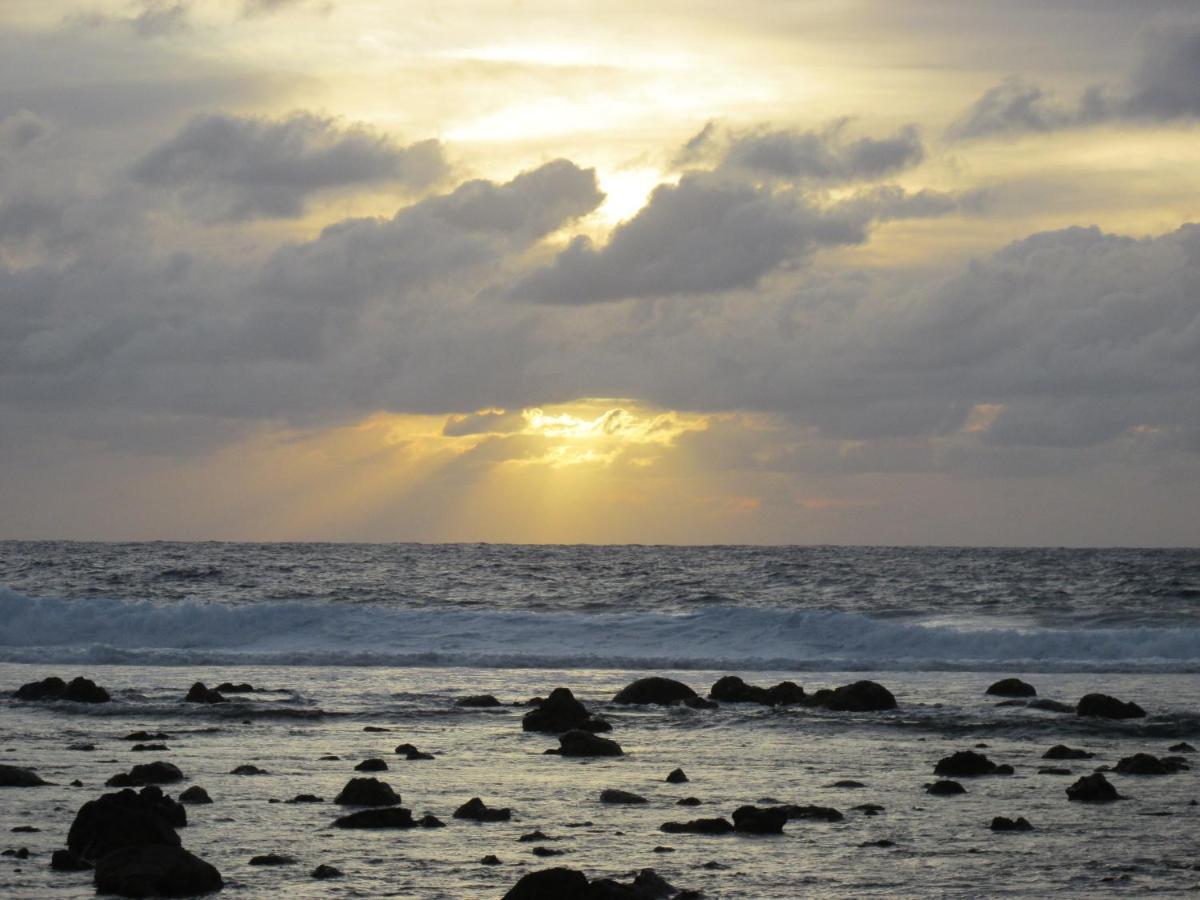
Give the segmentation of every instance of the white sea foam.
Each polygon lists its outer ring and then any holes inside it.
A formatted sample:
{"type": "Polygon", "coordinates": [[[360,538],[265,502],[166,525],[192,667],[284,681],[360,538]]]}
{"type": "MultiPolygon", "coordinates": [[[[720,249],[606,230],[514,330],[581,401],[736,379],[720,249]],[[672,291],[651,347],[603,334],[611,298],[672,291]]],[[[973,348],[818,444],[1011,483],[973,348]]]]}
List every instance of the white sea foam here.
{"type": "Polygon", "coordinates": [[[268,601],[239,605],[190,602],[155,604],[115,599],[33,599],[0,587],[0,660],[14,662],[79,662],[136,664],[425,665],[581,668],[639,668],[863,670],[1177,671],[1200,672],[1200,627],[1156,627],[1049,629],[933,625],[833,611],[709,607],[690,614],[485,611],[268,601]]]}

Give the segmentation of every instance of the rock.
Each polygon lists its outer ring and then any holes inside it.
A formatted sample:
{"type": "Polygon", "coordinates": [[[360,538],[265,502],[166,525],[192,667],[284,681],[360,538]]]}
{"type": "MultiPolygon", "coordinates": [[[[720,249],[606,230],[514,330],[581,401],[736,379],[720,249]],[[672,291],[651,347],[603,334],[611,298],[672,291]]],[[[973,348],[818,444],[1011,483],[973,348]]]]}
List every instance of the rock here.
{"type": "Polygon", "coordinates": [[[1122,798],[1107,780],[1102,773],[1095,773],[1081,778],[1065,790],[1070,801],[1083,802],[1111,802],[1122,798]]]}
{"type": "Polygon", "coordinates": [[[748,685],[742,678],[732,675],[728,675],[717,680],[712,686],[708,698],[727,703],[742,703],[747,702],[767,704],[767,692],[764,688],[748,685]]]}
{"type": "Polygon", "coordinates": [[[845,818],[841,812],[833,808],[811,805],[796,805],[788,804],[780,807],[785,813],[789,820],[804,820],[834,822],[841,822],[845,818]]]}
{"type": "Polygon", "coordinates": [[[644,804],[648,802],[647,798],[637,794],[617,789],[606,789],[601,791],[599,798],[601,803],[612,804],[644,804]]]}
{"type": "Polygon", "coordinates": [[[335,803],[341,805],[374,806],[392,806],[401,803],[401,796],[394,791],[390,785],[375,778],[351,778],[335,799],[335,803]]]}
{"type": "Polygon", "coordinates": [[[551,838],[539,829],[522,835],[517,838],[518,842],[527,843],[540,841],[551,840],[551,838]]]}
{"type": "Polygon", "coordinates": [[[1057,713],[1071,713],[1075,712],[1075,707],[1069,704],[1050,699],[1046,699],[1038,698],[1030,701],[1026,704],[1027,708],[1054,712],[1057,713]]]}
{"type": "Polygon", "coordinates": [[[418,821],[418,825],[423,828],[439,828],[446,827],[444,822],[432,814],[427,814],[418,821]]]}
{"type": "Polygon", "coordinates": [[[685,806],[696,806],[701,805],[702,801],[698,798],[693,796],[682,798],[676,801],[676,805],[685,806]]]}
{"type": "Polygon", "coordinates": [[[7,765],[0,765],[0,787],[28,787],[41,786],[51,784],[41,778],[33,770],[7,765]]]}
{"type": "Polygon", "coordinates": [[[55,701],[62,700],[83,703],[102,703],[111,701],[108,691],[89,679],[77,676],[68,684],[59,678],[52,676],[41,681],[24,684],[15,693],[15,699],[31,701],[55,701]]]}
{"type": "Polygon", "coordinates": [[[820,704],[831,710],[857,712],[890,710],[896,708],[897,703],[893,694],[886,688],[872,681],[863,680],[836,689],[820,704]]]}
{"type": "Polygon", "coordinates": [[[325,864],[319,864],[310,874],[313,879],[324,880],[342,877],[344,873],[335,867],[325,864]]]}
{"type": "Polygon", "coordinates": [[[504,895],[503,900],[577,900],[586,900],[589,888],[588,878],[581,872],[567,868],[560,867],[532,872],[525,875],[504,895]]]}
{"type": "Polygon", "coordinates": [[[125,736],[122,740],[143,742],[150,741],[161,741],[170,739],[170,735],[162,732],[157,732],[151,733],[143,730],[130,733],[125,736]]]}
{"type": "Polygon", "coordinates": [[[298,794],[292,798],[283,802],[290,804],[321,803],[325,802],[323,798],[312,794],[298,794]]]}
{"type": "Polygon", "coordinates": [[[669,833],[689,833],[713,835],[727,834],[734,830],[734,826],[724,818],[708,818],[692,820],[687,822],[667,822],[660,826],[660,830],[669,833]]]}
{"type": "Polygon", "coordinates": [[[540,846],[535,846],[531,852],[534,856],[545,857],[561,855],[565,852],[563,850],[540,846]]]}
{"type": "Polygon", "coordinates": [[[950,756],[942,758],[935,766],[934,774],[938,775],[956,777],[974,777],[987,775],[1006,774],[1012,774],[1011,767],[999,766],[991,761],[984,755],[969,750],[956,752],[950,756]]]}
{"type": "Polygon", "coordinates": [[[111,698],[107,690],[97,685],[89,679],[78,677],[69,682],[61,699],[69,701],[85,703],[102,703],[109,702],[111,698]]]}
{"type": "Polygon", "coordinates": [[[248,864],[255,866],[272,866],[291,865],[297,863],[294,857],[278,854],[270,853],[255,856],[250,859],[248,864]]]}
{"type": "Polygon", "coordinates": [[[613,698],[614,703],[622,704],[643,705],[651,704],[666,705],[697,697],[696,693],[688,686],[678,681],[660,676],[653,676],[636,680],[619,691],[613,698]]]}
{"type": "Polygon", "coordinates": [[[1125,702],[1104,694],[1094,693],[1083,696],[1078,704],[1075,711],[1078,716],[1118,719],[1141,718],[1146,716],[1145,710],[1133,702],[1125,702]]]}
{"type": "Polygon", "coordinates": [[[1176,753],[1191,752],[1195,752],[1196,748],[1185,741],[1171,746],[1168,748],[1169,752],[1176,753]]]}
{"type": "Polygon", "coordinates": [[[682,705],[692,709],[706,710],[720,708],[717,702],[698,697],[688,698],[682,701],[682,705]]]}
{"type": "Polygon", "coordinates": [[[453,814],[454,818],[471,820],[481,822],[493,822],[508,821],[511,817],[511,810],[507,808],[489,808],[479,797],[475,797],[460,806],[453,814]]]}
{"type": "Polygon", "coordinates": [[[192,685],[185,697],[185,702],[208,704],[225,703],[227,700],[219,691],[207,688],[202,682],[197,682],[192,685]]]}
{"type": "Polygon", "coordinates": [[[501,702],[491,694],[483,694],[481,695],[472,695],[460,698],[454,702],[457,707],[479,708],[488,708],[502,706],[501,702]]]}
{"type": "Polygon", "coordinates": [[[234,768],[229,774],[244,776],[249,776],[270,775],[268,771],[260,768],[252,764],[243,764],[234,768]]]}
{"type": "Polygon", "coordinates": [[[926,793],[937,796],[952,796],[966,793],[966,789],[958,782],[950,780],[940,780],[933,783],[925,785],[925,789],[926,793]]]}
{"type": "Polygon", "coordinates": [[[1081,749],[1074,749],[1061,744],[1057,744],[1052,747],[1043,754],[1042,759],[1063,760],[1092,759],[1094,754],[1081,749]]]}
{"type": "Polygon", "coordinates": [[[592,880],[586,895],[587,900],[662,900],[669,897],[677,897],[681,900],[691,892],[679,892],[651,869],[642,869],[631,884],[626,884],[606,878],[592,880]]]}
{"type": "Polygon", "coordinates": [[[1150,754],[1144,753],[1138,753],[1132,756],[1120,759],[1115,768],[1116,772],[1123,775],[1166,775],[1190,769],[1180,758],[1167,757],[1160,759],[1150,754]]]}
{"type": "Polygon", "coordinates": [[[867,786],[859,781],[847,779],[834,782],[830,786],[834,788],[851,789],[863,788],[867,786]]]}
{"type": "Polygon", "coordinates": [[[117,849],[99,859],[96,865],[95,882],[97,893],[113,893],[128,897],[148,897],[152,896],[181,897],[198,895],[220,890],[223,886],[221,875],[215,867],[180,847],[155,844],[117,849]]]}
{"type": "Polygon", "coordinates": [[[40,833],[41,829],[34,826],[26,825],[17,826],[10,829],[10,833],[40,833]]]}
{"type": "Polygon", "coordinates": [[[430,753],[420,751],[417,747],[410,743],[405,743],[397,746],[394,751],[397,755],[403,755],[409,761],[432,760],[436,758],[430,753]]]}
{"type": "Polygon", "coordinates": [[[106,786],[125,787],[173,783],[183,780],[184,777],[180,769],[171,763],[160,761],[133,766],[128,774],[123,773],[113,777],[106,782],[106,786]]]}
{"type": "Polygon", "coordinates": [[[14,692],[14,699],[29,701],[56,700],[61,698],[66,689],[66,684],[62,679],[55,676],[50,676],[40,681],[23,684],[14,692]]]}
{"type": "Polygon", "coordinates": [[[623,750],[617,742],[598,736],[587,731],[573,729],[559,736],[560,747],[547,750],[546,753],[574,757],[617,756],[623,755],[623,750]]]}
{"type": "Polygon", "coordinates": [[[488,854],[480,859],[480,864],[489,866],[502,865],[501,860],[493,854],[488,854]]]}
{"type": "Polygon", "coordinates": [[[341,757],[337,755],[327,754],[319,757],[319,761],[340,761],[341,757]]]}
{"type": "Polygon", "coordinates": [[[991,831],[1029,831],[1033,830],[1033,826],[1023,817],[1019,817],[1015,820],[1001,816],[995,816],[990,825],[991,831]]]}
{"type": "Polygon", "coordinates": [[[669,783],[685,783],[689,781],[689,779],[681,768],[676,768],[669,773],[665,780],[669,783]]]}
{"type": "Polygon", "coordinates": [[[894,841],[886,839],[877,839],[879,840],[863,842],[859,844],[859,847],[869,847],[888,848],[896,846],[894,841]]]}
{"type": "Polygon", "coordinates": [[[73,787],[83,787],[83,783],[77,779],[69,783],[73,787]]]}
{"type": "Polygon", "coordinates": [[[583,704],[578,701],[569,689],[561,687],[553,690],[549,696],[539,702],[537,706],[526,713],[522,720],[522,730],[528,731],[558,734],[575,729],[593,732],[602,732],[611,730],[611,726],[601,718],[591,715],[583,704]]]}
{"type": "Polygon", "coordinates": [[[91,752],[96,750],[95,745],[90,743],[77,743],[68,745],[66,749],[70,751],[85,752],[91,752]]]}
{"type": "Polygon", "coordinates": [[[1040,774],[1045,774],[1057,776],[1068,776],[1072,774],[1072,770],[1064,767],[1039,767],[1037,771],[1040,774]]]}
{"type": "Polygon", "coordinates": [[[384,771],[388,770],[388,766],[384,760],[379,758],[370,758],[362,761],[354,766],[355,771],[371,772],[384,771]]]}
{"type": "Polygon", "coordinates": [[[165,802],[160,790],[148,788],[139,793],[129,790],[106,794],[84,804],[78,811],[68,833],[67,849],[82,860],[93,862],[117,849],[147,845],[180,846],[180,840],[175,831],[175,824],[178,820],[172,800],[165,802]]]}
{"type": "Polygon", "coordinates": [[[92,865],[68,850],[60,849],[53,852],[50,864],[51,868],[58,871],[66,871],[71,872],[91,869],[92,865]]]}
{"type": "Polygon", "coordinates": [[[390,732],[391,728],[376,726],[365,726],[362,730],[366,733],[381,733],[390,732]]]}
{"type": "Polygon", "coordinates": [[[28,859],[30,855],[28,848],[23,847],[16,849],[7,849],[1,852],[0,851],[0,856],[10,857],[22,860],[28,859]]]}
{"type": "Polygon", "coordinates": [[[740,833],[761,834],[781,834],[784,825],[788,820],[788,816],[782,807],[759,808],[751,805],[745,805],[736,809],[733,813],[734,830],[740,833]]]}
{"type": "Polygon", "coordinates": [[[197,785],[193,785],[179,794],[178,799],[181,803],[197,805],[211,804],[213,802],[205,789],[197,785]]]}
{"type": "Polygon", "coordinates": [[[221,694],[234,693],[253,693],[256,689],[250,684],[245,682],[236,684],[228,682],[223,682],[214,689],[221,694]]]}
{"type": "Polygon", "coordinates": [[[1011,697],[1033,697],[1037,695],[1036,689],[1031,685],[1017,678],[1005,678],[994,683],[988,687],[985,693],[989,695],[1011,697]]]}
{"type": "Polygon", "coordinates": [[[164,744],[135,744],[130,748],[131,752],[169,752],[170,748],[164,744]]]}
{"type": "Polygon", "coordinates": [[[364,809],[338,818],[333,823],[334,827],[346,829],[409,829],[418,827],[418,823],[412,817],[411,810],[397,806],[364,809]]]}
{"type": "Polygon", "coordinates": [[[872,803],[864,803],[851,808],[854,810],[863,812],[866,815],[873,816],[885,810],[885,807],[881,805],[872,803]]]}

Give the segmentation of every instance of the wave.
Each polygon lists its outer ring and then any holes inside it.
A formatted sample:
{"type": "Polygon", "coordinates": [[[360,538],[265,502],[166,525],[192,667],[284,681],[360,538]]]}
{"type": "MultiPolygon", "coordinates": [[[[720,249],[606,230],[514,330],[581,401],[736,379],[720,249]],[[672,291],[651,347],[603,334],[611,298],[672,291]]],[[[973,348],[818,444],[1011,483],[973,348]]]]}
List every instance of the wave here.
{"type": "Polygon", "coordinates": [[[1200,672],[1200,629],[1194,626],[1045,629],[923,623],[826,610],[790,610],[709,606],[685,614],[502,611],[453,608],[401,608],[370,605],[265,601],[239,605],[204,602],[153,603],[107,598],[79,599],[31,598],[0,587],[0,660],[9,662],[182,665],[443,666],[575,668],[854,671],[919,670],[1061,672],[1200,672]]]}

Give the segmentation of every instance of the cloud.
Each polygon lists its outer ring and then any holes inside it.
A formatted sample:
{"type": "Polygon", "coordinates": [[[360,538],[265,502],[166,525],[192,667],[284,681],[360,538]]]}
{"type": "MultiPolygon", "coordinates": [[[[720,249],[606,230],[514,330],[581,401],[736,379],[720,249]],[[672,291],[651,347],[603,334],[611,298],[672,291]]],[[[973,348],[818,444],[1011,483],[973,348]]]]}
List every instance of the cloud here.
{"type": "Polygon", "coordinates": [[[333,4],[324,0],[243,0],[241,12],[243,17],[249,18],[272,15],[290,9],[302,8],[310,6],[318,11],[326,13],[332,9],[333,4]]]}
{"type": "Polygon", "coordinates": [[[48,136],[52,130],[50,125],[46,120],[27,109],[22,109],[5,116],[0,116],[0,153],[22,153],[48,136]]]}
{"type": "Polygon", "coordinates": [[[94,28],[114,25],[129,28],[140,38],[157,38],[187,31],[190,26],[188,19],[188,4],[182,0],[141,0],[138,12],[129,15],[117,16],[95,12],[74,16],[68,21],[94,28]]]}
{"type": "Polygon", "coordinates": [[[142,184],[173,190],[189,213],[205,221],[237,221],[261,217],[288,218],[302,215],[309,196],[318,192],[373,184],[394,183],[413,190],[428,187],[446,176],[448,168],[440,142],[430,139],[403,148],[385,136],[361,126],[340,127],[334,120],[305,113],[295,113],[280,120],[215,114],[195,117],[173,137],[149,152],[133,167],[132,176],[142,184]]]}
{"type": "Polygon", "coordinates": [[[948,129],[947,136],[952,139],[970,139],[1047,132],[1114,121],[1151,123],[1200,118],[1200,18],[1159,18],[1144,29],[1140,35],[1138,58],[1132,71],[1117,85],[1091,85],[1074,101],[1062,101],[1051,91],[1024,78],[1011,77],[984,92],[948,129]]]}

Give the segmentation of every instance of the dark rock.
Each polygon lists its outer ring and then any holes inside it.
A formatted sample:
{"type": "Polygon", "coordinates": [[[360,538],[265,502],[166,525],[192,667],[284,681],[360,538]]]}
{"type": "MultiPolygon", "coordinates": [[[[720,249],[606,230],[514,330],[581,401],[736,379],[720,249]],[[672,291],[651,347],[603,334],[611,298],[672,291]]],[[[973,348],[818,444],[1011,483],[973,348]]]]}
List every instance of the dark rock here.
{"type": "Polygon", "coordinates": [[[432,814],[427,814],[418,821],[418,825],[423,828],[439,828],[446,827],[444,822],[432,814]]]}
{"type": "Polygon", "coordinates": [[[834,822],[841,822],[845,818],[841,812],[833,808],[811,805],[798,805],[788,804],[780,807],[785,813],[789,820],[804,820],[834,822]]]}
{"type": "Polygon", "coordinates": [[[169,752],[170,748],[164,744],[135,744],[130,748],[132,752],[169,752]]]}
{"type": "Polygon", "coordinates": [[[683,898],[691,892],[680,892],[650,869],[642,869],[631,884],[622,883],[612,879],[603,878],[592,881],[586,894],[587,900],[662,900],[669,897],[683,898]]]}
{"type": "Polygon", "coordinates": [[[648,802],[647,798],[637,794],[617,789],[606,789],[601,791],[599,799],[601,803],[612,804],[644,804],[648,802]]]}
{"type": "Polygon", "coordinates": [[[676,801],[676,805],[685,806],[696,806],[701,805],[702,801],[700,799],[693,796],[682,798],[676,801]]]}
{"type": "Polygon", "coordinates": [[[574,757],[617,756],[623,755],[623,751],[619,744],[609,739],[600,737],[587,731],[575,729],[566,732],[559,736],[560,747],[547,750],[546,753],[574,757]]]}
{"type": "Polygon", "coordinates": [[[179,802],[188,804],[199,805],[210,804],[213,802],[205,789],[197,785],[193,785],[179,794],[178,798],[179,802]]]}
{"type": "Polygon", "coordinates": [[[583,873],[572,869],[560,867],[532,872],[525,875],[505,894],[503,900],[586,900],[589,888],[588,880],[583,873]]]}
{"type": "Polygon", "coordinates": [[[221,694],[234,693],[253,693],[256,689],[250,684],[245,682],[236,684],[228,682],[223,682],[214,689],[221,694]]]}
{"type": "Polygon", "coordinates": [[[536,856],[543,857],[562,855],[564,852],[563,850],[540,846],[535,846],[531,852],[536,856]]]}
{"type": "Polygon", "coordinates": [[[859,844],[859,847],[869,847],[888,848],[896,846],[894,841],[886,839],[877,839],[879,840],[863,842],[859,844]]]}
{"type": "Polygon", "coordinates": [[[236,767],[228,774],[244,776],[249,776],[270,775],[268,771],[260,768],[252,764],[244,764],[236,767]]]}
{"type": "Polygon", "coordinates": [[[1092,759],[1094,754],[1081,749],[1075,749],[1059,744],[1052,747],[1042,755],[1042,759],[1063,760],[1092,759]]]}
{"type": "Polygon", "coordinates": [[[985,693],[989,695],[1011,697],[1033,697],[1037,695],[1036,689],[1031,685],[1017,678],[1005,678],[990,685],[985,693]]]}
{"type": "Polygon", "coordinates": [[[652,850],[652,852],[659,853],[671,853],[676,852],[674,848],[662,845],[656,845],[652,850]]]}
{"type": "Polygon", "coordinates": [[[76,743],[74,744],[68,745],[66,749],[70,751],[85,752],[91,752],[96,750],[95,745],[90,743],[76,743]]]}
{"type": "Polygon", "coordinates": [[[278,854],[270,853],[255,856],[250,859],[248,864],[255,866],[272,866],[291,865],[297,863],[294,857],[278,854]]]}
{"type": "Polygon", "coordinates": [[[973,777],[1000,774],[1011,774],[1011,767],[1007,767],[1007,772],[1003,771],[1003,767],[999,766],[991,761],[984,755],[969,750],[956,752],[950,756],[942,758],[935,766],[934,774],[943,776],[958,777],[973,777]]]}
{"type": "Polygon", "coordinates": [[[1026,704],[1027,708],[1053,712],[1058,713],[1071,713],[1075,712],[1075,707],[1069,704],[1050,699],[1039,698],[1030,701],[1026,704]]]}
{"type": "Polygon", "coordinates": [[[0,856],[10,857],[22,860],[29,858],[30,852],[28,848],[23,847],[16,849],[7,849],[1,852],[0,851],[0,856]]]}
{"type": "Polygon", "coordinates": [[[835,689],[821,704],[831,710],[857,712],[889,710],[896,708],[897,703],[893,694],[886,688],[872,681],[864,680],[835,689]]]}
{"type": "Polygon", "coordinates": [[[737,808],[732,815],[735,831],[740,833],[761,834],[781,834],[784,824],[789,820],[786,811],[781,807],[761,808],[749,805],[737,808]]]}
{"type": "Polygon", "coordinates": [[[70,782],[70,785],[74,787],[83,787],[83,783],[77,779],[70,782]]]}
{"type": "Polygon", "coordinates": [[[742,678],[732,675],[728,675],[717,680],[712,686],[709,693],[709,698],[726,703],[753,703],[768,704],[766,688],[749,685],[742,678]]]}
{"type": "Polygon", "coordinates": [[[53,701],[62,700],[83,703],[100,703],[109,702],[111,698],[107,690],[88,679],[76,676],[70,683],[64,683],[62,679],[53,676],[38,682],[34,682],[23,685],[15,691],[15,698],[20,700],[41,701],[53,701]]]}
{"type": "Polygon", "coordinates": [[[362,761],[353,767],[356,771],[371,772],[386,771],[388,767],[385,761],[379,758],[370,758],[362,761]]]}
{"type": "Polygon", "coordinates": [[[613,698],[614,703],[622,704],[645,705],[649,704],[668,705],[674,702],[681,702],[697,696],[690,687],[678,681],[660,676],[652,676],[636,680],[622,689],[613,698]]]}
{"type": "Polygon", "coordinates": [[[335,867],[325,864],[319,864],[310,874],[313,879],[324,880],[342,877],[344,873],[335,867]]]}
{"type": "Polygon", "coordinates": [[[50,864],[51,868],[58,871],[66,871],[70,872],[87,870],[92,868],[92,864],[84,860],[69,850],[60,849],[53,852],[50,864]]]}
{"type": "Polygon", "coordinates": [[[1068,776],[1072,774],[1072,770],[1064,767],[1039,767],[1038,772],[1040,774],[1047,774],[1057,776],[1068,776]]]}
{"type": "Polygon", "coordinates": [[[1168,748],[1169,752],[1177,753],[1190,752],[1195,752],[1196,748],[1185,741],[1174,745],[1168,748]]]}
{"type": "Polygon", "coordinates": [[[705,710],[715,709],[719,708],[719,704],[714,701],[708,700],[698,696],[691,698],[687,698],[681,701],[682,705],[692,709],[705,710]]]}
{"type": "Polygon", "coordinates": [[[392,806],[401,803],[401,796],[394,791],[390,785],[375,778],[352,778],[344,787],[335,799],[335,803],[341,805],[374,806],[392,806]]]}
{"type": "Polygon", "coordinates": [[[709,861],[702,864],[700,867],[706,870],[725,870],[730,867],[726,865],[715,861],[709,861]]]}
{"type": "Polygon", "coordinates": [[[767,701],[771,706],[803,704],[808,699],[802,687],[791,681],[784,681],[766,689],[767,701]]]}
{"type": "Polygon", "coordinates": [[[501,860],[493,854],[488,854],[480,859],[480,864],[489,866],[502,865],[501,860]]]}
{"type": "Polygon", "coordinates": [[[525,834],[518,837],[518,842],[526,843],[550,840],[552,839],[539,829],[525,834]]]}
{"type": "Polygon", "coordinates": [[[668,833],[689,833],[713,835],[727,834],[734,830],[734,826],[724,818],[708,818],[692,820],[687,822],[665,822],[659,829],[668,833]]]}
{"type": "Polygon", "coordinates": [[[143,742],[148,741],[161,741],[170,739],[170,735],[162,732],[156,732],[152,733],[143,730],[134,732],[124,736],[123,740],[143,742]]]}
{"type": "Polygon", "coordinates": [[[852,789],[863,788],[867,786],[863,783],[855,780],[844,779],[835,782],[830,786],[835,788],[852,789]]]}
{"type": "Polygon", "coordinates": [[[1070,801],[1083,802],[1111,802],[1121,798],[1115,789],[1101,773],[1095,773],[1081,778],[1065,790],[1070,801]]]}
{"type": "Polygon", "coordinates": [[[290,804],[321,803],[325,802],[323,798],[312,794],[298,794],[292,798],[283,802],[290,804]]]}
{"type": "Polygon", "coordinates": [[[885,807],[881,805],[872,803],[864,803],[851,808],[854,810],[863,812],[866,815],[876,815],[885,810],[885,807]]]}
{"type": "Polygon", "coordinates": [[[125,787],[173,783],[183,780],[183,775],[179,768],[169,762],[157,761],[152,763],[142,764],[133,766],[129,773],[115,776],[106,782],[106,786],[119,787],[125,787]]]}
{"type": "Polygon", "coordinates": [[[991,831],[1029,831],[1033,830],[1033,826],[1023,817],[1019,817],[1015,820],[1001,816],[995,816],[990,825],[991,831]]]}
{"type": "Polygon", "coordinates": [[[397,806],[364,809],[336,819],[333,823],[334,827],[346,829],[409,829],[418,827],[418,823],[412,817],[411,810],[397,806]]]}
{"type": "Polygon", "coordinates": [[[128,897],[185,897],[213,892],[223,888],[223,880],[215,867],[180,847],[153,844],[118,849],[102,857],[96,864],[95,883],[97,893],[113,893],[128,897]]]}
{"type": "Polygon", "coordinates": [[[558,734],[571,730],[585,730],[591,732],[602,732],[611,730],[611,725],[599,717],[591,715],[583,704],[577,700],[569,689],[561,687],[553,690],[547,698],[541,701],[522,718],[522,727],[524,731],[558,734]]]}
{"type": "Polygon", "coordinates": [[[491,694],[483,694],[481,695],[472,695],[460,698],[455,701],[455,705],[460,707],[479,708],[488,708],[502,706],[501,702],[491,694]]]}
{"type": "Polygon", "coordinates": [[[382,733],[389,732],[392,730],[388,727],[372,726],[364,726],[363,731],[367,733],[382,733]]]}
{"type": "Polygon", "coordinates": [[[40,833],[41,829],[34,826],[26,825],[20,825],[22,826],[17,826],[10,829],[10,833],[40,833]]]}
{"type": "Polygon", "coordinates": [[[408,761],[431,760],[435,759],[433,754],[420,751],[417,747],[410,743],[405,743],[397,746],[394,751],[397,755],[403,755],[408,761]]]}
{"type": "Polygon", "coordinates": [[[50,676],[40,681],[23,684],[14,693],[15,699],[29,701],[56,700],[61,698],[66,689],[66,684],[62,679],[55,676],[50,676]]]}
{"type": "Polygon", "coordinates": [[[319,757],[319,761],[340,761],[341,757],[337,755],[327,754],[319,757]]]}
{"type": "Polygon", "coordinates": [[[94,862],[116,849],[146,845],[180,846],[180,840],[175,831],[175,823],[178,819],[172,807],[179,806],[171,801],[165,802],[160,790],[148,789],[140,793],[129,790],[104,795],[83,805],[77,813],[68,833],[67,847],[70,852],[85,861],[94,862]]]}
{"type": "Polygon", "coordinates": [[[14,766],[0,765],[0,787],[30,787],[51,784],[43,780],[34,771],[14,766]]]}
{"type": "Polygon", "coordinates": [[[665,780],[669,783],[685,783],[689,781],[688,778],[681,768],[676,768],[669,773],[665,780]]]}
{"type": "Polygon", "coordinates": [[[491,822],[508,821],[511,817],[511,810],[507,808],[488,808],[480,798],[474,797],[455,810],[453,818],[472,820],[480,822],[491,822]]]}
{"type": "Polygon", "coordinates": [[[1133,756],[1122,758],[1115,767],[1116,772],[1123,775],[1166,775],[1175,773],[1190,768],[1179,758],[1167,757],[1160,759],[1150,754],[1138,753],[1133,756]]]}
{"type": "Polygon", "coordinates": [[[950,780],[940,780],[933,783],[925,785],[925,789],[926,793],[937,796],[952,796],[966,793],[965,789],[960,783],[950,780]]]}
{"type": "Polygon", "coordinates": [[[219,691],[207,688],[202,682],[197,682],[192,685],[185,697],[185,702],[208,704],[225,703],[227,700],[219,691]]]}
{"type": "Polygon", "coordinates": [[[1079,702],[1075,711],[1078,716],[1095,717],[1114,719],[1142,718],[1146,716],[1145,711],[1135,703],[1122,701],[1107,695],[1096,693],[1084,695],[1079,702]]]}

